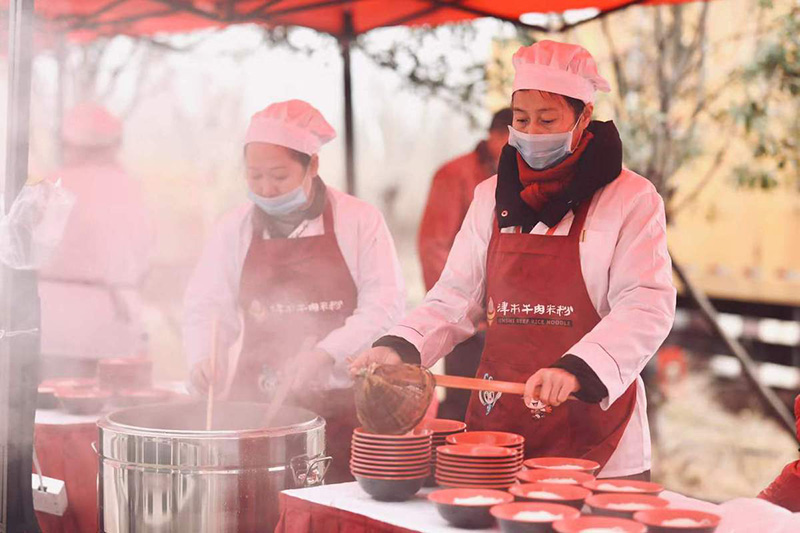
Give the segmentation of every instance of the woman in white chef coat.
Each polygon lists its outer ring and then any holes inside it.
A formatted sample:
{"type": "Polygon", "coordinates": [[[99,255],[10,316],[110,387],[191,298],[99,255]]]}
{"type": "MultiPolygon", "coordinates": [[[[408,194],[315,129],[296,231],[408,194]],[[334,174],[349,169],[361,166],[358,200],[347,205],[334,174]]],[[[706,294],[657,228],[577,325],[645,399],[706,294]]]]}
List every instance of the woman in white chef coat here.
{"type": "Polygon", "coordinates": [[[512,396],[484,392],[472,394],[466,421],[471,429],[504,430],[525,435],[527,456],[562,456],[593,459],[602,464],[601,477],[650,478],[650,443],[644,387],[639,374],[668,334],[673,322],[676,292],[673,286],[662,199],[649,181],[622,167],[622,145],[614,123],[591,121],[596,90],[609,91],[590,53],[580,46],[541,40],[532,46],[520,48],[514,56],[513,121],[496,176],[479,185],[441,277],[420,306],[352,363],[351,372],[370,362],[419,362],[428,367],[474,333],[477,324],[485,317],[489,326],[477,378],[526,382],[525,402],[512,396]],[[554,407],[545,417],[530,405],[554,407]],[[567,401],[573,394],[579,401],[567,401]]]}
{"type": "Polygon", "coordinates": [[[306,102],[295,100],[273,104],[253,116],[245,140],[244,152],[249,202],[228,214],[214,232],[189,283],[185,303],[184,342],[191,365],[191,383],[198,391],[205,392],[211,379],[210,353],[212,322],[219,320],[219,352],[231,355],[220,359],[215,383],[224,388],[228,400],[267,401],[281,379],[293,379],[293,403],[317,412],[327,420],[327,452],[335,458],[326,478],[330,483],[349,479],[348,463],[351,432],[357,424],[347,359],[361,352],[403,315],[404,289],[394,244],[380,212],[367,203],[326,186],[318,174],[320,148],[337,135],[319,111],[306,102]]]}

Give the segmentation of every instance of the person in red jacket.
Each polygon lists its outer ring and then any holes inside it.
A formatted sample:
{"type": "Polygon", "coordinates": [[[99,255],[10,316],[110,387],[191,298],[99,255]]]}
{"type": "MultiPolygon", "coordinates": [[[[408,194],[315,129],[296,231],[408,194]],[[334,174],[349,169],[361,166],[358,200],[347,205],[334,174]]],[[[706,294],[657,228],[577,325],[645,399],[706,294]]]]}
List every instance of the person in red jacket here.
{"type": "MultiPolygon", "coordinates": [[[[763,490],[758,497],[785,508],[792,512],[800,512],[800,460],[787,465],[770,486],[763,490]]],[[[797,436],[800,441],[800,394],[795,399],[795,409],[797,436]]]]}
{"type": "MultiPolygon", "coordinates": [[[[496,174],[500,154],[508,138],[508,126],[512,124],[513,114],[511,108],[503,108],[494,114],[489,129],[487,138],[479,142],[475,149],[446,163],[438,169],[433,179],[418,236],[418,248],[426,291],[430,290],[437,282],[443,270],[452,245],[473,199],[473,191],[478,184],[496,174]]],[[[474,377],[478,366],[484,343],[484,333],[482,327],[479,333],[457,346],[452,352],[454,356],[445,359],[446,374],[474,377]]],[[[447,398],[439,407],[439,416],[463,421],[470,395],[469,391],[454,390],[447,390],[447,398]]]]}

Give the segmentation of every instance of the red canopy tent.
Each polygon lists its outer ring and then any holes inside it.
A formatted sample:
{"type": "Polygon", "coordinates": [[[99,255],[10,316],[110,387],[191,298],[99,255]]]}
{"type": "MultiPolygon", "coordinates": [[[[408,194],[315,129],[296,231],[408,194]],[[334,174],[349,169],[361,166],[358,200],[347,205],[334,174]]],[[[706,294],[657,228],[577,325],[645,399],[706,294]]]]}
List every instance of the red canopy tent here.
{"type": "MultiPolygon", "coordinates": [[[[9,84],[5,202],[8,209],[27,179],[28,127],[34,18],[38,19],[42,35],[67,34],[74,39],[87,39],[122,34],[133,36],[183,32],[246,23],[274,26],[303,26],[333,35],[340,44],[344,63],[345,117],[348,189],[352,192],[355,186],[350,58],[350,44],[355,37],[376,28],[401,25],[438,25],[489,16],[535,30],[547,31],[551,29],[524,24],[519,18],[526,13],[548,13],[590,8],[596,9],[599,16],[636,4],[680,3],[684,0],[38,0],[0,0],[0,14],[9,18],[9,84]]],[[[0,369],[9,378],[0,382],[0,416],[7,420],[7,440],[0,445],[6,446],[7,454],[0,456],[0,499],[6,506],[0,509],[0,531],[37,531],[30,489],[31,456],[36,393],[39,343],[38,335],[2,339],[0,334],[0,369]]],[[[3,266],[4,293],[0,310],[0,331],[28,330],[39,326],[39,314],[35,272],[11,271],[3,266]]]]}
{"type": "MultiPolygon", "coordinates": [[[[123,34],[132,36],[187,32],[236,24],[251,23],[269,26],[302,26],[326,33],[338,39],[343,58],[345,105],[346,175],[348,192],[355,193],[356,182],[355,175],[350,56],[351,43],[357,36],[377,28],[402,25],[438,25],[486,17],[494,18],[535,30],[546,31],[553,29],[523,23],[520,18],[527,13],[547,13],[592,8],[600,16],[637,4],[679,3],[683,0],[506,0],[193,0],[40,0],[34,9],[46,36],[64,32],[76,40],[90,40],[98,37],[123,34]]],[[[10,0],[0,0],[0,6],[7,6],[10,0]]],[[[557,29],[564,29],[570,25],[562,25],[557,29]]]]}

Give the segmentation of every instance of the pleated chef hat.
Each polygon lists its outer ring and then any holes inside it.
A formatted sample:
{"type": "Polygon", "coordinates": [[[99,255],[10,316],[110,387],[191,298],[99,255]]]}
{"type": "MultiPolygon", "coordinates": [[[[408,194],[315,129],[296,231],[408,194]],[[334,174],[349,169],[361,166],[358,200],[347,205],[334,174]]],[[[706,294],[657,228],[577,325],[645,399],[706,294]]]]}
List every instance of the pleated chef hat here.
{"type": "Polygon", "coordinates": [[[520,48],[514,55],[512,59],[515,70],[515,76],[513,84],[513,91],[529,89],[549,92],[578,99],[588,104],[594,102],[596,91],[610,92],[610,87],[607,81],[598,73],[596,64],[591,54],[582,46],[546,40],[542,40],[530,46],[520,48]]]}
{"type": "Polygon", "coordinates": [[[252,116],[246,135],[245,144],[256,142],[270,143],[282,146],[310,155],[317,154],[322,146],[336,137],[336,132],[319,111],[308,103],[300,100],[291,100],[283,102],[275,103],[252,116]]]}
{"type": "Polygon", "coordinates": [[[103,107],[94,103],[84,102],[77,105],[68,111],[64,118],[61,132],[62,138],[66,143],[75,146],[100,148],[113,145],[119,141],[122,135],[122,122],[103,107]]]}

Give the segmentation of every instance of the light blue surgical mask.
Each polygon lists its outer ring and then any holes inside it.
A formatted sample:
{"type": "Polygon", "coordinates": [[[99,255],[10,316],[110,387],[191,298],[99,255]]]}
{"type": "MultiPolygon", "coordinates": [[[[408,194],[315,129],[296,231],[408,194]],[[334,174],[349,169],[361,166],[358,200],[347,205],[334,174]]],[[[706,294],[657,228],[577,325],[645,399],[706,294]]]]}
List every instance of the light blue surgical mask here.
{"type": "Polygon", "coordinates": [[[577,123],[568,132],[548,134],[529,134],[518,131],[509,125],[509,137],[508,144],[516,148],[527,164],[535,170],[542,170],[553,166],[565,159],[572,151],[573,133],[577,123]]]}
{"type": "Polygon", "coordinates": [[[287,215],[307,204],[309,198],[301,182],[301,185],[289,192],[275,197],[265,197],[257,194],[251,190],[248,191],[248,198],[252,201],[261,209],[269,215],[276,216],[287,215]]]}

